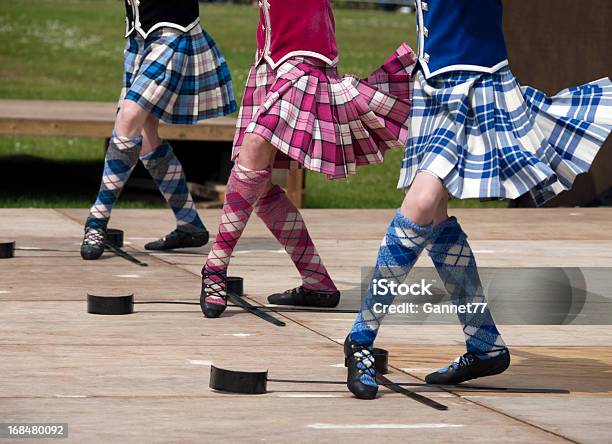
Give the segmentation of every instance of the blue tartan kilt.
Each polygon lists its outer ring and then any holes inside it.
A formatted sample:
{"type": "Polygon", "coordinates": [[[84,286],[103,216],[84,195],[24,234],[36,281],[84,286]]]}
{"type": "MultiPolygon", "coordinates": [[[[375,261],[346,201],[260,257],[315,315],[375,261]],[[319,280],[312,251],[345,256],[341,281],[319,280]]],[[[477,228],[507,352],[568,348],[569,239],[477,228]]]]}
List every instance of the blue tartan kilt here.
{"type": "Polygon", "coordinates": [[[237,110],[230,73],[224,57],[212,38],[198,25],[190,31],[185,33],[172,28],[160,28],[145,39],[136,33],[127,40],[124,56],[124,80],[119,105],[126,99],[133,101],[166,123],[175,124],[194,124],[201,120],[231,114],[237,110]]]}
{"type": "Polygon", "coordinates": [[[451,196],[456,198],[513,199],[530,192],[537,205],[541,205],[562,191],[570,189],[577,175],[588,171],[597,153],[612,129],[612,82],[607,78],[562,91],[554,97],[548,97],[532,87],[521,87],[509,68],[505,67],[494,73],[458,72],[443,74],[427,80],[420,71],[415,78],[409,140],[406,147],[398,188],[408,189],[418,171],[426,171],[440,178],[451,196]]]}

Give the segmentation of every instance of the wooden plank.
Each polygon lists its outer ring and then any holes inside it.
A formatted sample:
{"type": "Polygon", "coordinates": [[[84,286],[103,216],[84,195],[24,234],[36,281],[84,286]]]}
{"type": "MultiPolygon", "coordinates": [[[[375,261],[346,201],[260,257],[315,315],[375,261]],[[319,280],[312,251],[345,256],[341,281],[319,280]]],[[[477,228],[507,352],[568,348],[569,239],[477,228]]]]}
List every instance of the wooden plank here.
{"type": "MultiPolygon", "coordinates": [[[[0,134],[13,135],[60,136],[73,137],[108,137],[114,126],[116,107],[115,103],[91,102],[49,101],[0,100],[0,134]]],[[[199,141],[218,141],[231,142],[234,136],[236,119],[232,117],[223,117],[207,120],[196,125],[171,125],[161,124],[160,133],[163,138],[174,140],[199,141]]]]}
{"type": "Polygon", "coordinates": [[[298,208],[303,208],[305,204],[304,187],[304,172],[303,168],[298,170],[289,170],[287,173],[287,193],[289,198],[294,204],[298,208]]]}
{"type": "Polygon", "coordinates": [[[0,119],[11,118],[21,119],[50,120],[58,120],[81,121],[87,115],[87,120],[107,122],[113,122],[116,111],[116,104],[111,102],[64,101],[11,100],[0,100],[0,119]]]}
{"type": "MultiPolygon", "coordinates": [[[[68,137],[94,137],[105,138],[111,134],[114,123],[86,120],[77,121],[37,119],[16,119],[2,118],[0,122],[0,135],[26,135],[68,137]]],[[[204,122],[194,126],[180,125],[171,125],[161,124],[160,129],[161,137],[171,140],[198,141],[216,141],[229,142],[233,141],[235,126],[235,120],[228,118],[219,118],[227,121],[221,122],[204,122]]]]}
{"type": "MultiPolygon", "coordinates": [[[[10,100],[0,100],[0,135],[26,135],[68,137],[88,137],[105,138],[110,135],[114,126],[116,104],[101,102],[10,100]]],[[[196,125],[160,125],[160,134],[162,138],[175,141],[199,141],[232,142],[234,137],[236,122],[235,117],[221,117],[203,121],[196,125]]],[[[286,183],[289,196],[299,209],[304,205],[303,190],[303,171],[289,171],[286,183]]]]}

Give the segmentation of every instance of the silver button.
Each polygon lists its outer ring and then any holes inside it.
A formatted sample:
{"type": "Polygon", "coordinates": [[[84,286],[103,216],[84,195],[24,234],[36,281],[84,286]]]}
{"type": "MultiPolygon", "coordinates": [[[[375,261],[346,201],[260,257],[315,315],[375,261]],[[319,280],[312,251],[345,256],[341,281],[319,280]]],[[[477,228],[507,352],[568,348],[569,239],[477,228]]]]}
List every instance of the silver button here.
{"type": "Polygon", "coordinates": [[[427,28],[423,27],[423,33],[425,37],[428,37],[429,33],[427,28]]]}
{"type": "Polygon", "coordinates": [[[424,11],[428,11],[428,3],[424,2],[422,2],[422,10],[424,11]]]}
{"type": "Polygon", "coordinates": [[[425,62],[428,63],[429,63],[430,59],[430,55],[427,53],[425,53],[423,57],[425,62]]]}

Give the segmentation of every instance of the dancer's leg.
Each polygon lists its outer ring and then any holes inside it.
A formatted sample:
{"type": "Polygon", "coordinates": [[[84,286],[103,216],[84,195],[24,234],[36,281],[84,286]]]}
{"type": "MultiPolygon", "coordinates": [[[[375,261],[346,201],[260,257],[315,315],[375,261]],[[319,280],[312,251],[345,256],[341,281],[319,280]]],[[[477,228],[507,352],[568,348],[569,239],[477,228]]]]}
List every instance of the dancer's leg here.
{"type": "Polygon", "coordinates": [[[128,100],[124,101],[116,119],[115,128],[108,147],[105,157],[103,175],[98,195],[94,204],[91,208],[85,227],[85,236],[81,248],[81,254],[84,259],[96,259],[100,257],[104,250],[105,233],[112,209],[125,185],[138,160],[142,143],[141,131],[148,114],[145,110],[128,100]]]}
{"type": "Polygon", "coordinates": [[[144,166],[149,172],[175,215],[177,222],[177,230],[159,241],[145,245],[146,249],[161,249],[178,248],[188,246],[202,246],[208,239],[208,234],[198,214],[187,186],[186,178],[181,164],[175,155],[170,144],[161,140],[158,135],[159,120],[151,114],[146,121],[143,130],[143,145],[141,157],[144,166]],[[195,237],[206,237],[203,243],[186,242],[191,245],[184,245],[186,241],[193,241],[195,237]]]}
{"type": "Polygon", "coordinates": [[[316,249],[300,212],[291,201],[281,187],[274,186],[260,197],[256,206],[256,212],[282,246],[284,247],[302,277],[302,286],[284,293],[272,295],[268,300],[272,303],[290,305],[313,305],[336,306],[339,301],[339,294],[316,249]]]}
{"type": "MultiPolygon", "coordinates": [[[[397,284],[403,283],[420,255],[427,245],[439,203],[446,197],[446,190],[438,179],[426,173],[419,173],[414,180],[401,208],[391,223],[380,247],[373,275],[371,281],[385,279],[397,284]]],[[[373,359],[370,353],[385,313],[379,308],[392,304],[394,296],[390,294],[383,296],[374,294],[373,282],[369,287],[362,303],[361,310],[345,343],[345,353],[349,369],[347,382],[350,390],[359,398],[368,399],[375,397],[377,389],[373,359]]]]}
{"type": "Polygon", "coordinates": [[[271,166],[271,161],[275,148],[261,137],[250,134],[246,134],[240,153],[227,184],[222,216],[219,230],[202,272],[203,281],[202,285],[201,304],[203,312],[206,317],[219,317],[225,309],[227,296],[226,291],[226,277],[231,255],[247,223],[257,201],[261,195],[270,186],[271,166]]]}
{"type": "MultiPolygon", "coordinates": [[[[391,223],[380,247],[372,279],[386,279],[398,283],[402,283],[427,244],[439,203],[446,198],[446,192],[441,182],[436,178],[426,173],[418,173],[403,202],[402,206],[391,223]]],[[[393,303],[393,298],[389,295],[383,297],[373,295],[373,289],[371,284],[363,302],[361,310],[356,320],[350,335],[351,339],[364,346],[372,346],[384,315],[374,313],[374,304],[379,303],[386,305],[393,303]]]]}
{"type": "Polygon", "coordinates": [[[145,156],[151,153],[157,148],[162,145],[163,141],[159,135],[159,120],[155,115],[149,114],[146,119],[143,126],[141,134],[143,138],[142,148],[141,152],[141,156],[145,156]]]}
{"type": "MultiPolygon", "coordinates": [[[[505,344],[491,315],[484,293],[478,271],[475,258],[468,242],[467,237],[455,217],[439,217],[443,221],[434,227],[428,249],[429,254],[444,285],[454,305],[463,306],[465,310],[458,310],[458,316],[463,328],[466,340],[467,354],[460,358],[450,366],[428,375],[426,379],[429,383],[442,384],[454,384],[477,377],[500,373],[509,366],[509,355],[505,344]]],[[[446,207],[439,211],[440,216],[446,216],[446,207]]]]}

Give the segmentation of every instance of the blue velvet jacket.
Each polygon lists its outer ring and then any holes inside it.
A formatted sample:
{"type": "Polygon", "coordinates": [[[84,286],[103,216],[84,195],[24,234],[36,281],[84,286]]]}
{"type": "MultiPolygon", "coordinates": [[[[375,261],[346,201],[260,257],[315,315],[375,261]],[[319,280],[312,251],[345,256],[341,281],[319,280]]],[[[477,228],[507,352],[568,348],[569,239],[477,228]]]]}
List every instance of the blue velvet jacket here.
{"type": "Polygon", "coordinates": [[[504,38],[502,21],[503,9],[501,0],[417,0],[417,18],[418,52],[420,64],[426,77],[430,78],[439,74],[456,71],[471,71],[492,73],[507,65],[507,52],[504,38]]]}

